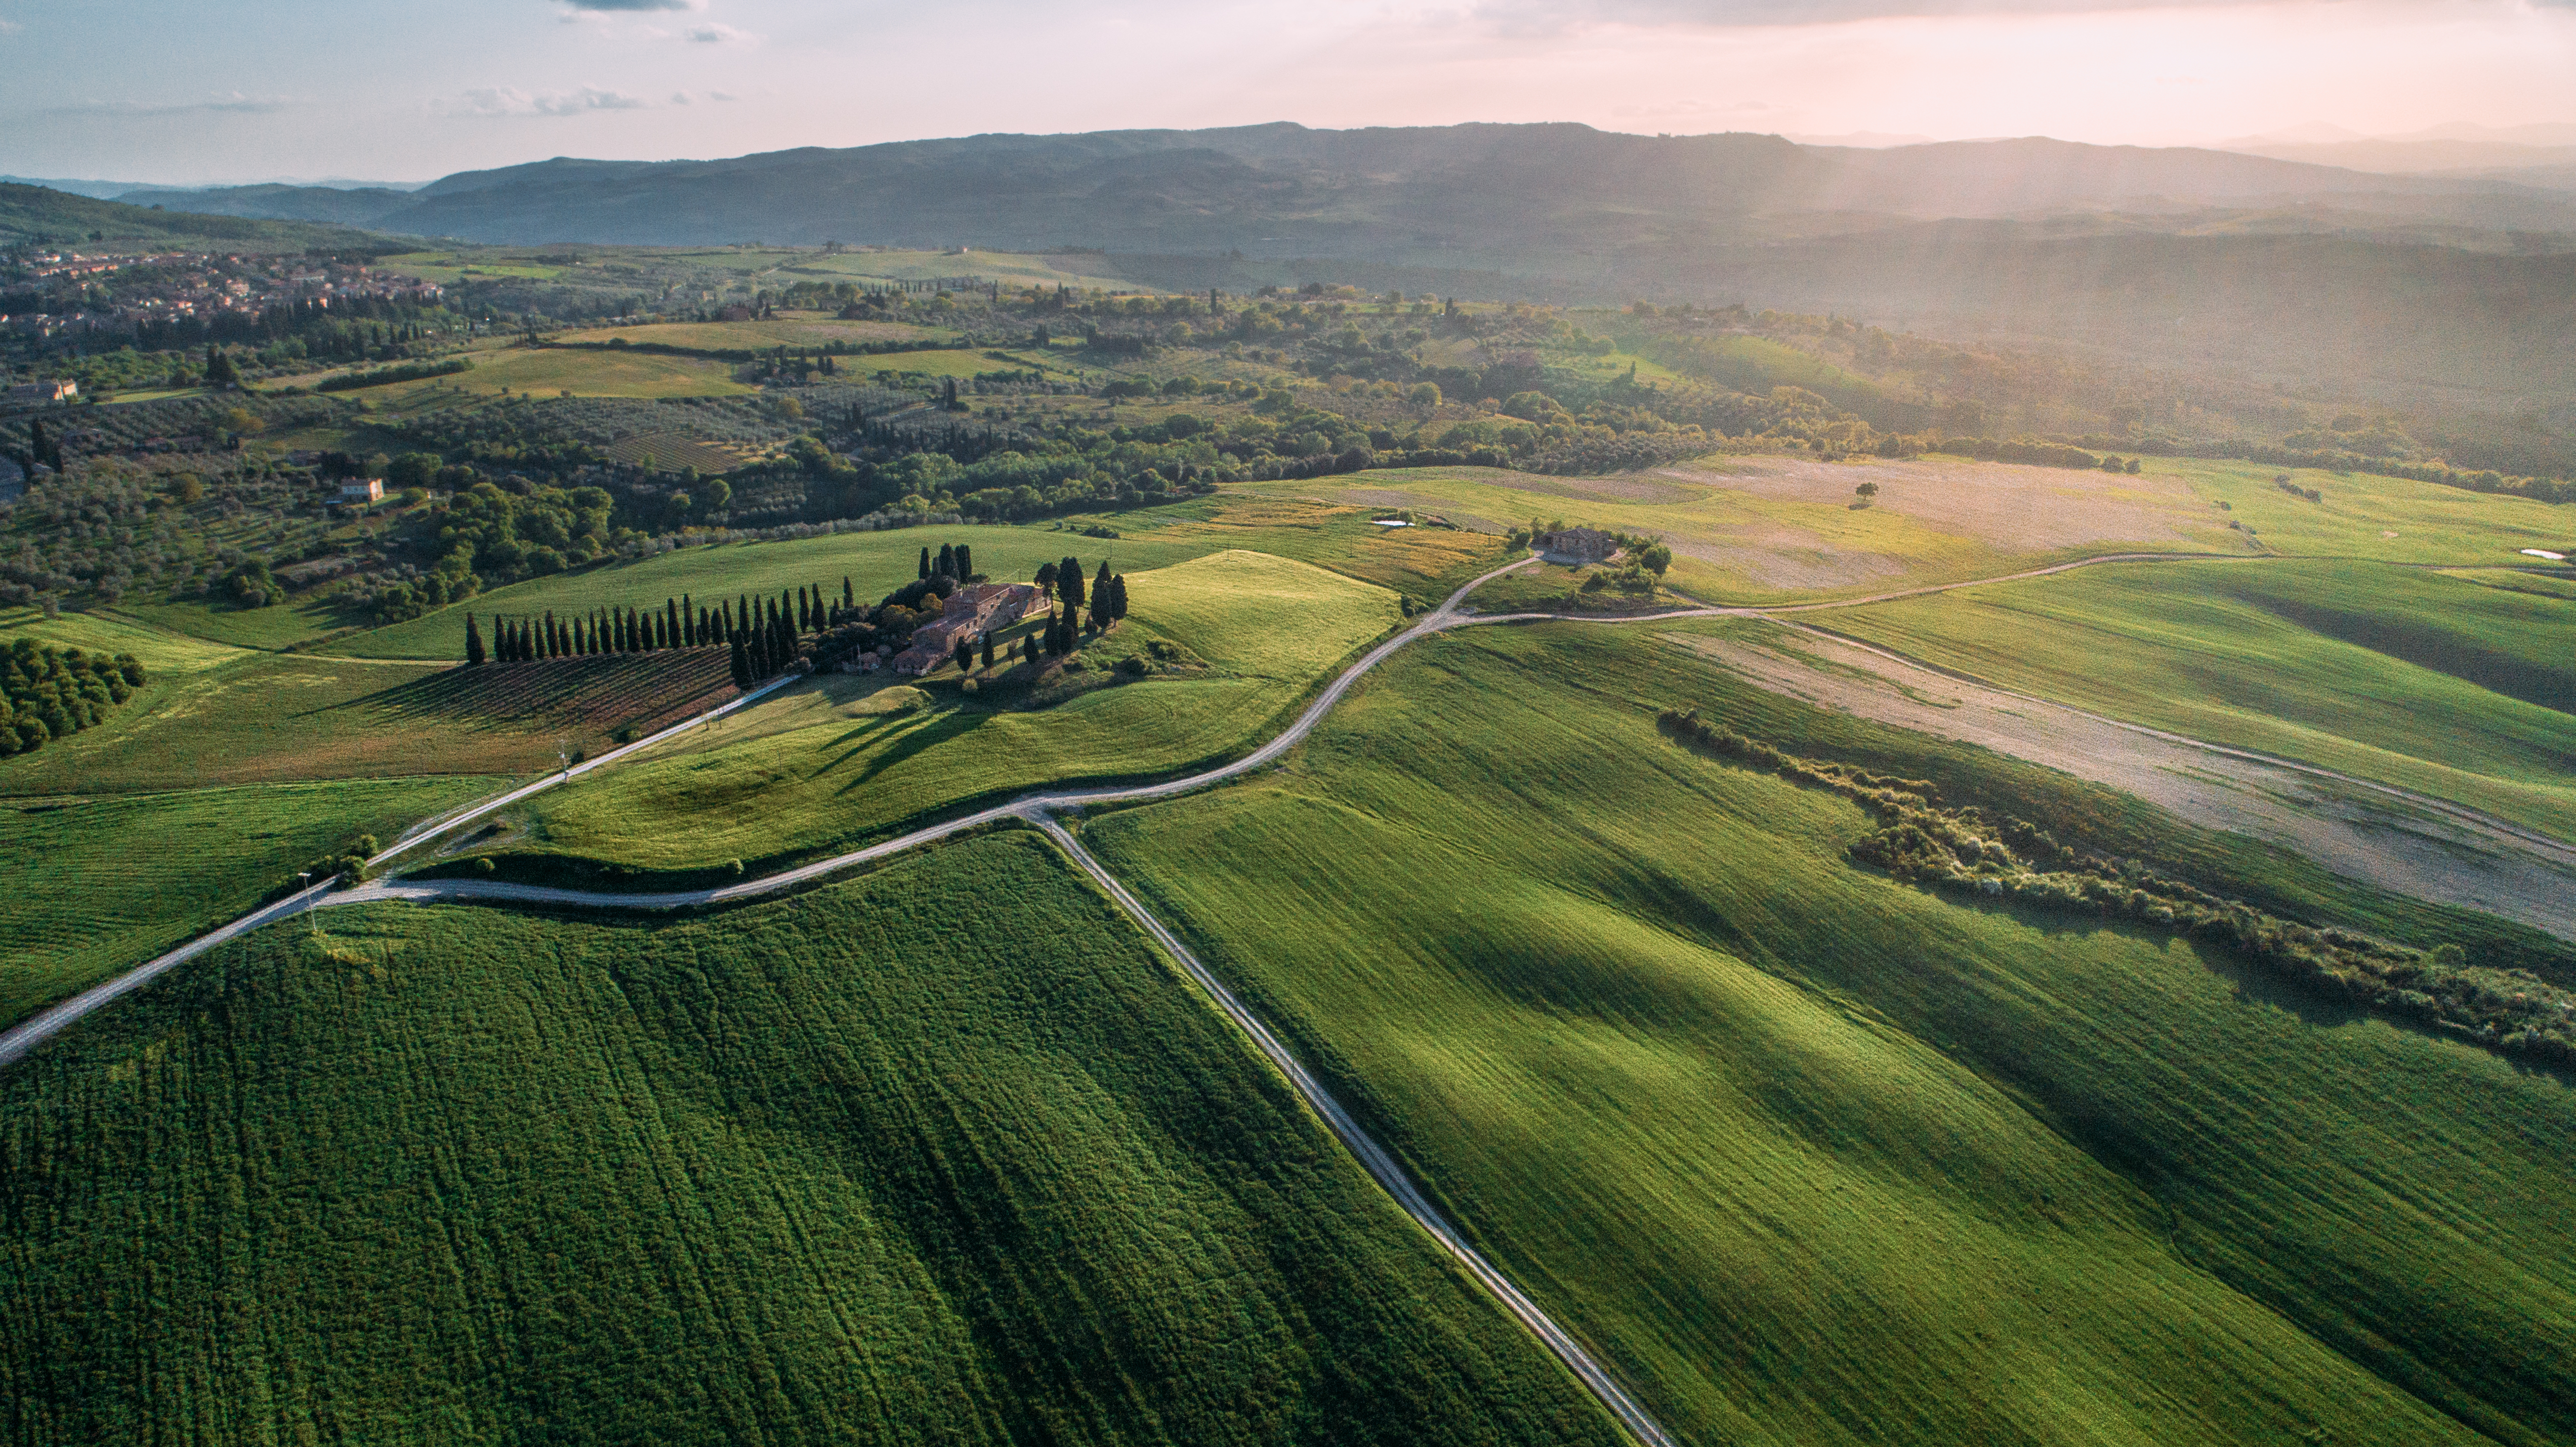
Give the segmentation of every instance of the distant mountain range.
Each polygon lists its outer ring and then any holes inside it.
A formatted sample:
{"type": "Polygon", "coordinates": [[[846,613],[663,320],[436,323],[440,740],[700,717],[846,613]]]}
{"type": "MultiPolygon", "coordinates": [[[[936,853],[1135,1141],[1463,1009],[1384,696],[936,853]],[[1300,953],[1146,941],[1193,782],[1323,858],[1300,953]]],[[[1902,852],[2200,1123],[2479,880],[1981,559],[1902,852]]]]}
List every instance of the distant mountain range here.
{"type": "Polygon", "coordinates": [[[387,233],[509,244],[770,244],[1104,250],[1099,266],[1163,287],[1244,289],[1291,275],[1418,291],[1599,303],[1646,297],[1831,311],[1933,332],[2064,338],[2157,365],[2219,365],[2361,392],[2515,408],[2576,397],[2576,194],[2490,178],[2386,175],[2217,150],[2102,147],[2036,139],[1868,147],[1802,145],[1767,135],[1640,137],[1563,124],[1321,131],[1285,124],[1215,130],[976,136],[835,150],[808,148],[711,161],[625,162],[566,158],[448,176],[417,189],[274,186],[130,193],[154,211],[0,186],[0,233],[254,229],[388,247],[387,233]]]}
{"type": "Polygon", "coordinates": [[[1231,251],[1270,256],[1327,255],[1411,265],[1578,266],[1583,255],[1685,241],[1748,242],[1864,230],[1886,222],[2110,211],[2151,214],[2328,207],[2348,217],[2495,230],[2576,231],[2576,195],[2488,179],[2389,176],[2220,151],[2090,146],[2044,139],[1941,143],[1883,148],[1804,146],[1769,135],[1637,136],[1569,124],[1315,130],[1285,123],[1211,130],[979,136],[840,149],[807,148],[710,161],[618,162],[566,158],[449,176],[413,191],[272,186],[139,193],[125,199],[228,215],[321,221],[481,242],[706,244],[732,241],[1026,247],[1075,244],[1121,251],[1231,251]]]}

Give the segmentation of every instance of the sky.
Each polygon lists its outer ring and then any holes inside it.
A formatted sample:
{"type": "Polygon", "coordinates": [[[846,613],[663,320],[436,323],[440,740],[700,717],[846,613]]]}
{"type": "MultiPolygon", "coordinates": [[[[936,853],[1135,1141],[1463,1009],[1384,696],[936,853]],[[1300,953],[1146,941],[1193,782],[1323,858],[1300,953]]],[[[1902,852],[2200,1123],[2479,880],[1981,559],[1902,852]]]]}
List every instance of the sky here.
{"type": "Polygon", "coordinates": [[[2146,7],[2080,0],[1407,0],[951,0],[939,5],[778,0],[264,0],[258,5],[183,4],[175,0],[0,0],[0,174],[178,183],[344,179],[403,182],[563,155],[656,160],[969,134],[1297,122],[1321,127],[1569,120],[1629,132],[1976,137],[2037,134],[2097,143],[2196,144],[2322,125],[2374,136],[2460,123],[2501,128],[2576,120],[2576,0],[2214,0],[2146,7]]]}

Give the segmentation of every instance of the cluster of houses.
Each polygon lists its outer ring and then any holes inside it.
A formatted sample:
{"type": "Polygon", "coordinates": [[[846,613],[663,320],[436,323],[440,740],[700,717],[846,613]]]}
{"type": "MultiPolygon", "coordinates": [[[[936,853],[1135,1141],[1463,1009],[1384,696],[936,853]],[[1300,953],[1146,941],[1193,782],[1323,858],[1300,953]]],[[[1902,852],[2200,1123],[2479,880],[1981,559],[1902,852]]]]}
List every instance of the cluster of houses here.
{"type": "Polygon", "coordinates": [[[34,258],[38,279],[76,279],[143,266],[191,265],[195,268],[143,287],[120,281],[116,305],[57,313],[0,314],[0,326],[50,337],[65,332],[128,330],[144,323],[204,318],[226,313],[256,314],[272,305],[318,298],[326,307],[336,299],[366,297],[409,300],[425,305],[441,300],[444,289],[435,284],[378,273],[362,265],[337,265],[317,270],[269,271],[261,259],[243,256],[171,255],[47,256],[34,258]]]}

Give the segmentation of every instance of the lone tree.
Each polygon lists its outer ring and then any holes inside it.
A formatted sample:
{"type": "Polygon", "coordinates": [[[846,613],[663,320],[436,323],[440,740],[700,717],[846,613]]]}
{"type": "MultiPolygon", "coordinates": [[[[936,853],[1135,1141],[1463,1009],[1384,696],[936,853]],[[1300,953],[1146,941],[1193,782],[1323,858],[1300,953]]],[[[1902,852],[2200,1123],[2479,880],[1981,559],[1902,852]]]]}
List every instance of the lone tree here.
{"type": "Polygon", "coordinates": [[[1864,481],[1855,488],[1856,494],[1865,501],[1872,499],[1879,493],[1879,485],[1873,481],[1864,481]]]}
{"type": "Polygon", "coordinates": [[[485,642],[474,615],[470,611],[466,618],[465,660],[470,667],[485,664],[487,656],[485,642]]]}

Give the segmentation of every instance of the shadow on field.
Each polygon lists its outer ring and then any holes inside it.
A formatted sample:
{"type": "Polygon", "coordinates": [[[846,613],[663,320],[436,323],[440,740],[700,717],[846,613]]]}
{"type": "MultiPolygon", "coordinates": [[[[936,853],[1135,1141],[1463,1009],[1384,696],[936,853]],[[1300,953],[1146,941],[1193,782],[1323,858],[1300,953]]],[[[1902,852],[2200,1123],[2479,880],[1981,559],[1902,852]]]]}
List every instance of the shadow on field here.
{"type": "MultiPolygon", "coordinates": [[[[939,744],[969,734],[991,716],[987,709],[961,708],[934,713],[891,735],[894,742],[836,792],[845,794],[865,784],[887,770],[939,744]]],[[[866,725],[848,732],[833,741],[835,745],[850,744],[825,767],[835,767],[887,736],[880,732],[876,738],[861,738],[872,731],[866,725]]]]}
{"type": "Polygon", "coordinates": [[[623,726],[643,726],[708,707],[732,695],[727,654],[719,649],[699,648],[664,652],[447,668],[314,712],[365,711],[396,722],[500,730],[536,724],[567,729],[602,730],[623,726]]]}

